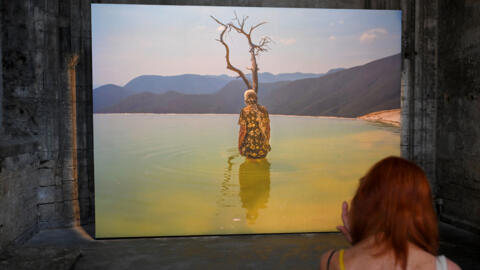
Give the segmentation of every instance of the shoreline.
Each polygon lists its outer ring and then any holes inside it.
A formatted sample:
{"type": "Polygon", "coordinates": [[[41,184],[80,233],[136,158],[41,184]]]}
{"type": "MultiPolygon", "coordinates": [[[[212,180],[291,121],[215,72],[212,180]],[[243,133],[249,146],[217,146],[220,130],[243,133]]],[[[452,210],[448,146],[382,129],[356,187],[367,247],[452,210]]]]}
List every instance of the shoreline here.
{"type": "MultiPolygon", "coordinates": [[[[376,122],[391,125],[396,127],[400,127],[400,109],[395,109],[391,110],[386,110],[374,112],[362,116],[356,117],[325,116],[299,115],[272,114],[268,114],[271,116],[294,117],[311,118],[334,119],[359,120],[371,122],[376,122]]],[[[194,115],[210,116],[223,115],[227,116],[230,115],[239,115],[236,113],[92,113],[95,115],[181,115],[179,116],[194,115]]]]}
{"type": "MultiPolygon", "coordinates": [[[[95,115],[203,115],[207,116],[224,115],[239,115],[239,113],[92,113],[95,115]]],[[[300,115],[296,115],[274,114],[268,114],[271,116],[295,117],[312,118],[322,118],[343,119],[356,120],[360,118],[358,117],[351,117],[329,116],[322,116],[300,115]]]]}
{"type": "Polygon", "coordinates": [[[391,125],[398,127],[402,126],[401,125],[400,109],[393,109],[389,110],[385,110],[374,112],[362,116],[356,117],[359,119],[366,120],[364,121],[376,122],[391,125]]]}

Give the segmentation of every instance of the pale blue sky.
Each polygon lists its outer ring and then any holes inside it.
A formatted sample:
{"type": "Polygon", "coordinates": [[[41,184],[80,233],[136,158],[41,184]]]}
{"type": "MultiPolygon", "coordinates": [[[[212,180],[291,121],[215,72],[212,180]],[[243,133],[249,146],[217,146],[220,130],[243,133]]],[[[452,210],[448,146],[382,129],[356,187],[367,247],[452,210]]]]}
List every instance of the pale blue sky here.
{"type": "MultiPolygon", "coordinates": [[[[255,43],[261,36],[270,36],[275,42],[270,46],[271,50],[261,55],[257,60],[261,72],[281,73],[294,72],[324,73],[330,69],[341,67],[347,68],[401,52],[401,12],[380,10],[300,9],[274,8],[174,6],[143,5],[92,4],[92,46],[93,80],[94,86],[110,83],[122,85],[137,76],[147,74],[161,75],[194,74],[220,74],[237,75],[225,68],[225,48],[216,40],[219,36],[219,25],[210,18],[211,14],[225,23],[234,17],[234,10],[240,16],[249,16],[247,26],[263,21],[267,23],[254,31],[253,38],[255,43]]],[[[247,72],[246,67],[251,66],[246,40],[232,31],[227,38],[232,54],[231,61],[233,65],[247,72]]]]}

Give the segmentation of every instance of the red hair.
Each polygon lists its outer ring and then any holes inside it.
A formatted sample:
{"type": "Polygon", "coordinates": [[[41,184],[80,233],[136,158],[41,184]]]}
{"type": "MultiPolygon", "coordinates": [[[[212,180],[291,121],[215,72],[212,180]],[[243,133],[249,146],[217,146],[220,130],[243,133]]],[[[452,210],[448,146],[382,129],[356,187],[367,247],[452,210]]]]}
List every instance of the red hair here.
{"type": "Polygon", "coordinates": [[[431,189],[425,174],[421,168],[412,162],[398,157],[388,157],[376,163],[360,181],[359,186],[351,204],[351,210],[349,214],[353,245],[370,236],[375,236],[376,244],[384,244],[385,248],[381,253],[393,250],[396,263],[399,262],[403,269],[406,269],[408,254],[408,241],[433,255],[437,255],[438,243],[438,227],[436,215],[433,208],[431,189]]]}

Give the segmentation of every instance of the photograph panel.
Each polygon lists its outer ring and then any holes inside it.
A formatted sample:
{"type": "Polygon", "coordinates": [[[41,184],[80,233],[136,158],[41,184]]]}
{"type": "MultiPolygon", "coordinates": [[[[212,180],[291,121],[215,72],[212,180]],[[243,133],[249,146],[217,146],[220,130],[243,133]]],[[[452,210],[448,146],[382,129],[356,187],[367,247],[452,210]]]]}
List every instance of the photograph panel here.
{"type": "Polygon", "coordinates": [[[282,233],[335,231],[340,219],[341,203],[351,199],[360,179],[375,162],[387,156],[400,156],[401,11],[384,10],[349,10],[321,9],[92,4],[92,52],[94,132],[96,236],[100,238],[152,236],[282,233]]]}

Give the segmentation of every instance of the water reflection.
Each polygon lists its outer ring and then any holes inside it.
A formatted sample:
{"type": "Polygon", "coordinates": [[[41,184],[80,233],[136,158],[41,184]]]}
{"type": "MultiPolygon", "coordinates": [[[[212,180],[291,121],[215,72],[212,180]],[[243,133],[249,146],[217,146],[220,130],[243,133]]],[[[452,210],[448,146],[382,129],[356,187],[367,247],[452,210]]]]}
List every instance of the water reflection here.
{"type": "Polygon", "coordinates": [[[259,214],[258,213],[259,209],[266,208],[269,197],[270,189],[270,164],[267,159],[253,160],[247,159],[239,166],[239,175],[240,193],[239,193],[243,208],[247,210],[246,217],[248,224],[254,224],[259,214]]]}
{"type": "MultiPolygon", "coordinates": [[[[229,207],[235,207],[236,204],[233,199],[236,199],[235,184],[231,182],[232,176],[232,172],[233,166],[238,163],[233,161],[240,156],[236,148],[231,148],[226,151],[230,154],[227,160],[227,165],[224,169],[223,180],[220,187],[221,196],[218,198],[217,202],[218,210],[220,210],[229,207]]],[[[216,215],[220,215],[219,211],[216,215]]]]}

